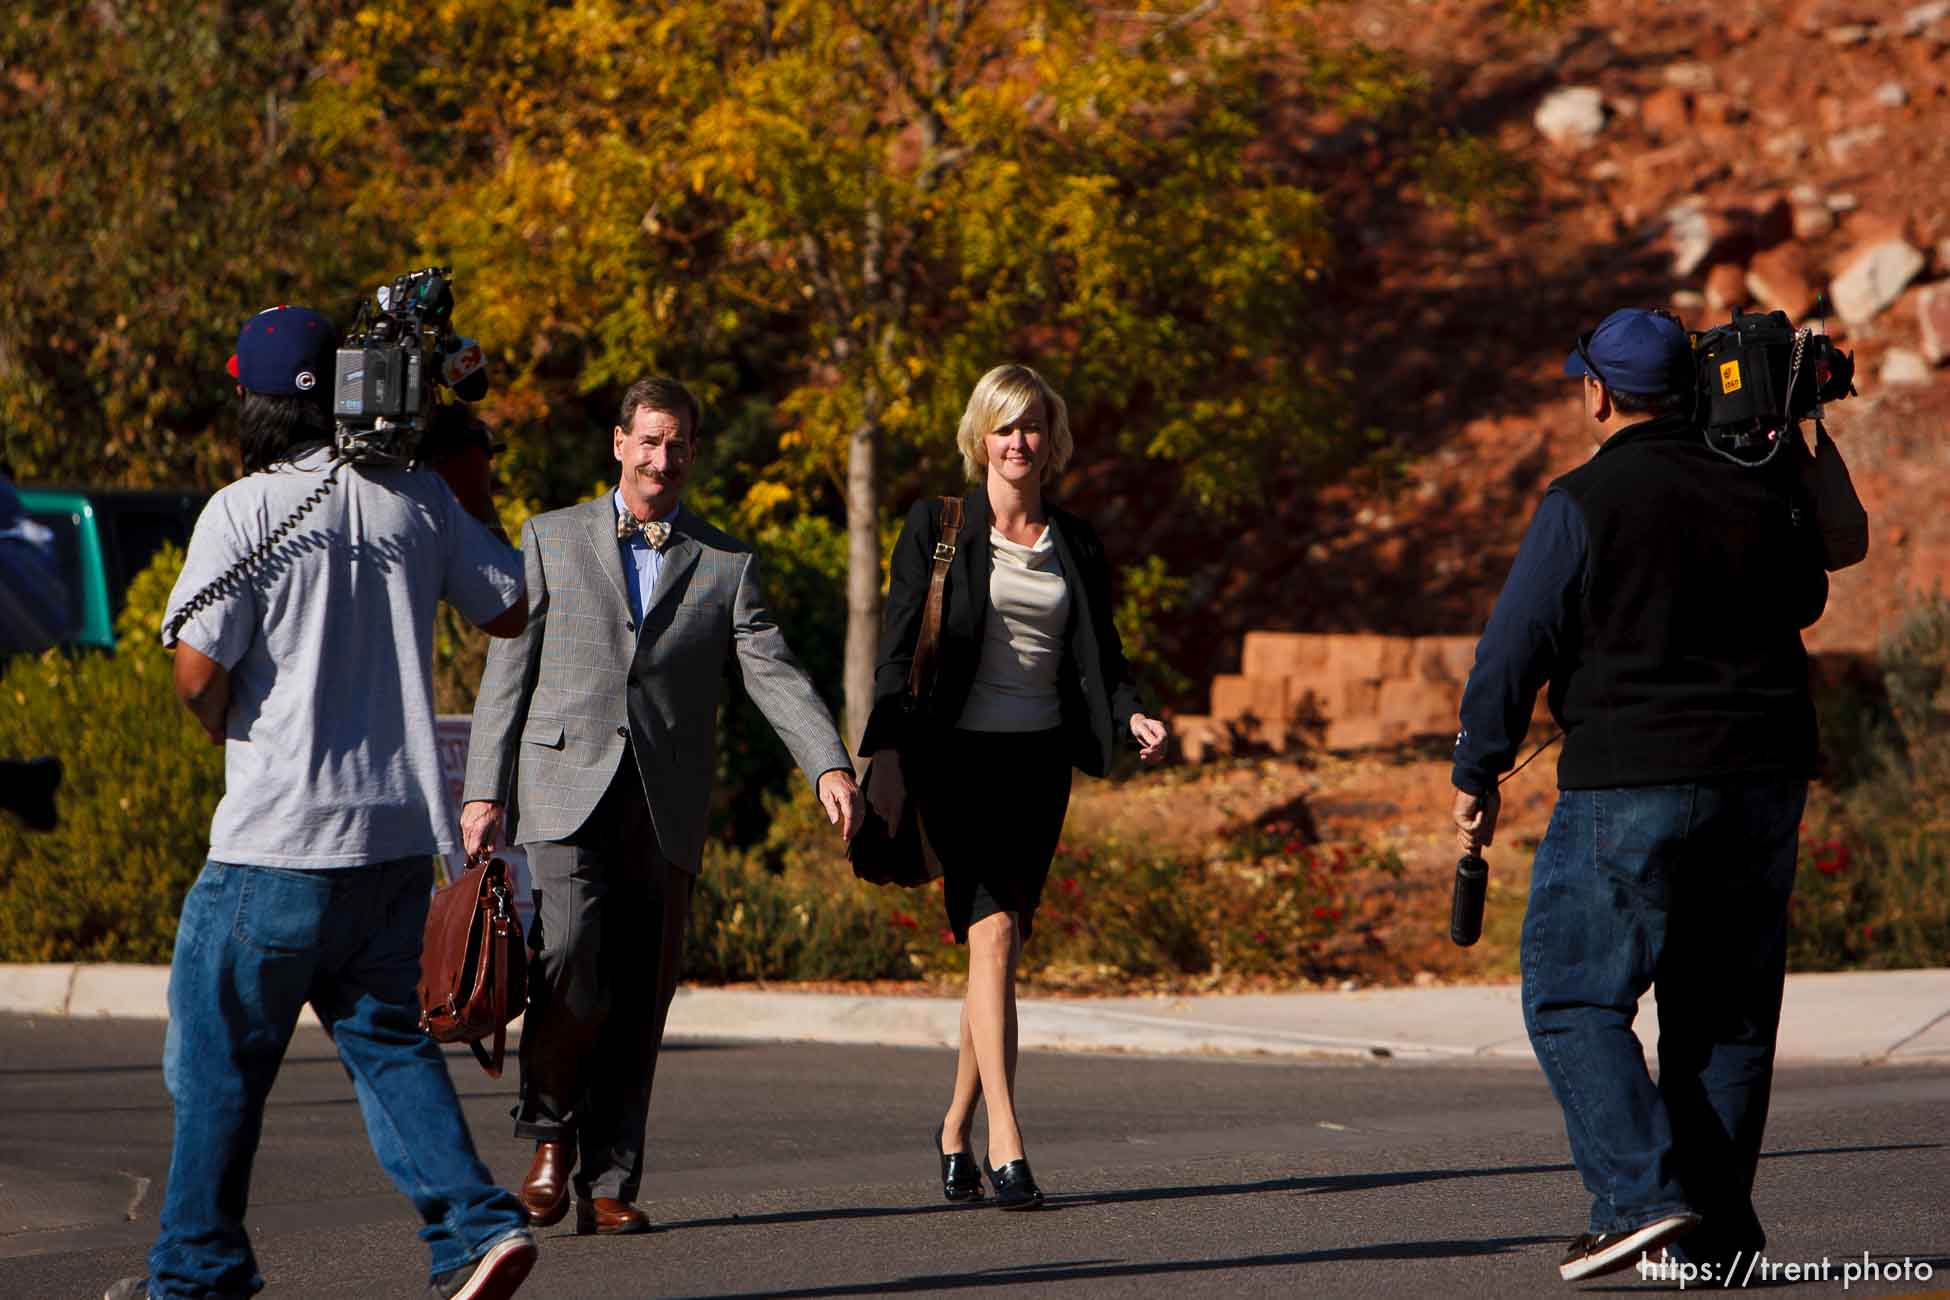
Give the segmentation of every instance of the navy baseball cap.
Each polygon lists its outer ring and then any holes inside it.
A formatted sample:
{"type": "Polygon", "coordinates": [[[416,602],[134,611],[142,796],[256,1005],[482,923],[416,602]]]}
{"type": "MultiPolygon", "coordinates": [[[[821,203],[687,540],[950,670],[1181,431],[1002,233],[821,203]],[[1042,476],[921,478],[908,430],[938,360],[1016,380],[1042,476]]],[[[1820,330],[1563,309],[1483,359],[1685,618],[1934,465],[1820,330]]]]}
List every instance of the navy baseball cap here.
{"type": "Polygon", "coordinates": [[[338,332],[326,317],[309,309],[282,305],[262,311],[246,322],[239,334],[235,352],[226,369],[246,391],[264,394],[303,395],[331,382],[338,332]]]}
{"type": "Polygon", "coordinates": [[[1569,376],[1592,375],[1608,388],[1632,395],[1654,396],[1685,390],[1690,381],[1692,352],[1689,336],[1680,320],[1670,312],[1627,308],[1611,312],[1596,329],[1579,337],[1563,368],[1569,376]]]}

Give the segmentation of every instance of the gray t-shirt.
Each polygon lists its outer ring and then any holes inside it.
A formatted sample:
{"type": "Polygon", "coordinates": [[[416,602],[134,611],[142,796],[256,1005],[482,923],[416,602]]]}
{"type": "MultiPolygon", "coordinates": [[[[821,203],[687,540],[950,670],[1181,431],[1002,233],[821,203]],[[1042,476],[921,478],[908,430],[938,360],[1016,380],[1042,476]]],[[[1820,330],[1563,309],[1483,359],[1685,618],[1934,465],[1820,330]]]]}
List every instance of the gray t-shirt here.
{"type": "MultiPolygon", "coordinates": [[[[443,479],[433,471],[341,466],[334,486],[277,544],[270,558],[182,626],[179,639],[230,670],[225,792],[212,819],[210,855],[213,860],[289,868],[347,867],[459,849],[435,743],[431,667],[436,606],[443,596],[475,625],[492,620],[523,596],[522,559],[462,508],[443,479]]],[[[331,456],[321,451],[231,484],[209,500],[197,523],[164,620],[255,548],[323,483],[331,456]]]]}

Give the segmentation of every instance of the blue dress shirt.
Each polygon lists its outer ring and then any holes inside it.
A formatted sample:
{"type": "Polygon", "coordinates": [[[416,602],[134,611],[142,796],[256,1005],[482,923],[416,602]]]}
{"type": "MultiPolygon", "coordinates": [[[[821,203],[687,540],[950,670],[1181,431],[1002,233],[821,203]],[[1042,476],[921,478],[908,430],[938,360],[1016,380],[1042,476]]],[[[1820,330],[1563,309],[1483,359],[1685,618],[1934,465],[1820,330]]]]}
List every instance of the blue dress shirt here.
{"type": "MultiPolygon", "coordinates": [[[[662,553],[650,547],[639,532],[617,539],[623,571],[637,627],[640,631],[649,601],[654,594],[661,573],[662,553]]],[[[629,513],[618,488],[613,493],[613,500],[619,517],[629,513]]],[[[666,518],[674,526],[681,511],[681,505],[666,518]]]]}

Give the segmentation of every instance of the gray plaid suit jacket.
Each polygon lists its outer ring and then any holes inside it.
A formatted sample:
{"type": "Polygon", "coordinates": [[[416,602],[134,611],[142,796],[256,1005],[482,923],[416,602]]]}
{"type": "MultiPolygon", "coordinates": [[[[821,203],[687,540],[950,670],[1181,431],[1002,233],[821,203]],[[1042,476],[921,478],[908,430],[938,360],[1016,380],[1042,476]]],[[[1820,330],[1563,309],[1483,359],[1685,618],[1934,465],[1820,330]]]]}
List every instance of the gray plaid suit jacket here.
{"type": "Polygon", "coordinates": [[[522,844],[566,839],[583,826],[610,785],[628,744],[634,749],[663,856],[693,874],[700,870],[715,763],[716,723],[727,657],[734,652],[746,689],[811,782],[831,769],[852,770],[832,718],[762,603],[753,550],[683,509],[677,515],[640,636],[622,568],[611,494],[529,519],[522,534],[530,621],[520,637],[492,641],[473,716],[464,798],[508,803],[511,839],[522,844]]]}

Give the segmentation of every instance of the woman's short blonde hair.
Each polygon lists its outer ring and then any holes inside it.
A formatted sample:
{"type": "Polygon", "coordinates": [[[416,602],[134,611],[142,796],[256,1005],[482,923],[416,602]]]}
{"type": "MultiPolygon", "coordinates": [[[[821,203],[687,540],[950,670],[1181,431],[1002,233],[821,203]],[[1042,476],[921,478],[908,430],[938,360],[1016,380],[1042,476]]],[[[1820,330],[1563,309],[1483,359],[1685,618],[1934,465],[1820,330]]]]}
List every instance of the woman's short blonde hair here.
{"type": "Polygon", "coordinates": [[[1043,402],[1051,448],[1041,479],[1046,483],[1066,466],[1074,449],[1065,402],[1039,373],[1026,365],[1011,363],[992,368],[976,383],[958,427],[957,440],[970,481],[982,480],[987,466],[986,436],[1018,419],[1039,396],[1043,402]]]}

